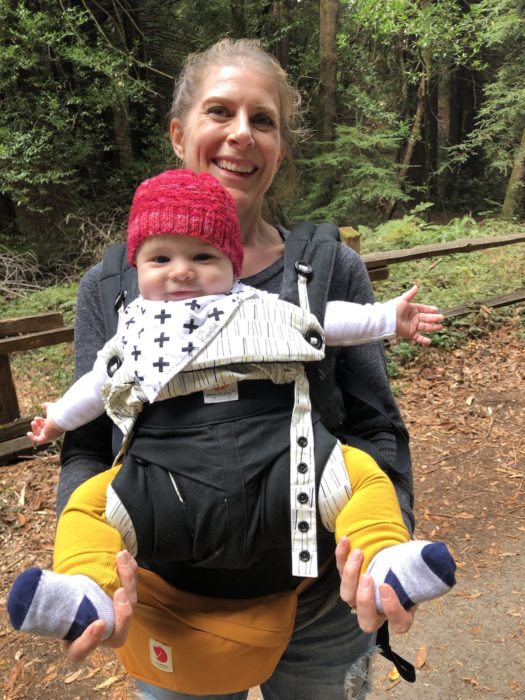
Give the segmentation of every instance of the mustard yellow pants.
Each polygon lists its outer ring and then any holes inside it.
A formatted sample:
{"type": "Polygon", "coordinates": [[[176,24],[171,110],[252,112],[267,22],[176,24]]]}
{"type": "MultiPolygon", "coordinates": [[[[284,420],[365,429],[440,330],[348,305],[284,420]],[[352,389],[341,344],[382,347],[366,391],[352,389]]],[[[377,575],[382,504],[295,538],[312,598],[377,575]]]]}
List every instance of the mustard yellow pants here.
{"type": "MultiPolygon", "coordinates": [[[[118,465],[90,479],[74,491],[58,523],[54,553],[53,570],[59,573],[87,575],[99,584],[111,596],[120,584],[116,569],[115,556],[125,547],[119,532],[107,523],[105,516],[106,490],[108,485],[114,478],[121,466],[118,465]]],[[[344,459],[351,484],[352,496],[336,518],[336,541],[347,535],[353,549],[359,548],[364,554],[363,572],[374,556],[381,549],[410,540],[409,534],[404,524],[393,485],[387,476],[369,455],[353,447],[342,446],[344,459]]]]}

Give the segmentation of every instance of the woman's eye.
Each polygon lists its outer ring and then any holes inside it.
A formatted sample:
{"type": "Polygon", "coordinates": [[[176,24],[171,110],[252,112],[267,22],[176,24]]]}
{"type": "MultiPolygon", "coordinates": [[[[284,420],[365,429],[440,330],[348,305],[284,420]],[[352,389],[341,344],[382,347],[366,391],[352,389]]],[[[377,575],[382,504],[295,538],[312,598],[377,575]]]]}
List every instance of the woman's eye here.
{"type": "Polygon", "coordinates": [[[263,114],[257,114],[252,117],[252,121],[256,126],[269,127],[273,127],[275,123],[272,117],[266,114],[262,113],[263,114]]]}
{"type": "Polygon", "coordinates": [[[207,111],[208,113],[213,115],[222,117],[227,116],[228,112],[227,112],[226,108],[220,105],[214,105],[209,107],[207,111]]]}

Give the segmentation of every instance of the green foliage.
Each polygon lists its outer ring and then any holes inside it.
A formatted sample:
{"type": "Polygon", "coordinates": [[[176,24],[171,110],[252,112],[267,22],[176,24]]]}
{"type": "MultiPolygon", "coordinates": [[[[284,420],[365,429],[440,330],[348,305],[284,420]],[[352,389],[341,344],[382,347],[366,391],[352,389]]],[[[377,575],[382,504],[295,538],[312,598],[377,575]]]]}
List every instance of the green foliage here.
{"type": "Polygon", "coordinates": [[[399,133],[388,129],[368,129],[364,126],[340,126],[337,130],[337,135],[334,143],[317,143],[317,154],[302,160],[300,164],[303,172],[300,195],[290,214],[292,218],[311,218],[315,220],[327,219],[341,225],[355,224],[364,220],[381,220],[381,208],[391,199],[405,200],[409,197],[401,191],[397,183],[397,169],[392,156],[399,144],[399,133]]]}
{"type": "Polygon", "coordinates": [[[92,195],[104,184],[100,168],[103,163],[110,170],[112,155],[116,153],[114,126],[111,114],[115,108],[123,109],[128,103],[143,104],[148,94],[148,85],[133,74],[133,56],[107,43],[94,22],[93,16],[70,3],[59,3],[43,0],[36,11],[33,3],[25,1],[14,3],[9,0],[0,0],[0,24],[2,28],[2,43],[0,47],[0,92],[4,98],[0,118],[0,191],[15,203],[34,211],[45,211],[49,204],[47,197],[56,187],[67,188],[77,197],[92,195]]]}
{"type": "Polygon", "coordinates": [[[62,313],[66,325],[73,323],[76,309],[76,298],[78,291],[78,283],[66,283],[61,285],[51,286],[8,302],[0,297],[0,318],[12,318],[36,315],[47,312],[58,312],[62,313]]]}
{"type": "MultiPolygon", "coordinates": [[[[349,7],[353,21],[364,29],[378,45],[392,49],[395,44],[401,45],[412,59],[412,68],[418,72],[417,63],[431,56],[432,62],[424,66],[427,71],[441,72],[450,68],[454,65],[468,65],[478,69],[482,65],[479,55],[482,44],[482,37],[473,24],[470,13],[472,8],[454,0],[444,0],[422,3],[417,0],[389,0],[379,3],[375,0],[350,0],[349,7]]],[[[412,75],[414,82],[418,81],[418,75],[412,75]]]]}
{"type": "Polygon", "coordinates": [[[520,140],[525,123],[525,17],[521,0],[482,0],[475,7],[472,18],[478,32],[482,37],[490,60],[485,72],[487,80],[484,89],[484,99],[476,115],[476,127],[465,142],[451,149],[451,166],[464,164],[473,155],[484,157],[484,163],[490,177],[507,176],[512,168],[516,147],[520,140]]]}
{"type": "MultiPolygon", "coordinates": [[[[420,288],[418,299],[445,309],[471,304],[475,307],[483,300],[525,286],[525,244],[516,244],[508,246],[464,254],[457,254],[414,261],[390,266],[388,279],[374,283],[377,299],[384,300],[396,296],[414,284],[418,284],[420,288]]],[[[419,215],[424,206],[397,221],[388,222],[373,229],[360,226],[362,252],[376,252],[473,237],[482,237],[523,231],[519,226],[496,220],[477,221],[470,217],[454,219],[446,225],[428,224],[419,215]]],[[[474,313],[452,319],[446,322],[444,331],[432,335],[432,343],[439,347],[454,348],[468,337],[477,337],[489,330],[492,324],[507,319],[516,313],[515,307],[509,306],[492,310],[488,317],[474,313]]],[[[389,368],[393,377],[398,371],[397,366],[411,362],[422,351],[419,346],[403,341],[395,340],[389,348],[389,368]]]]}
{"type": "MultiPolygon", "coordinates": [[[[312,0],[282,0],[278,2],[229,0],[137,0],[132,3],[31,0],[0,0],[0,206],[2,237],[11,247],[32,248],[46,239],[52,254],[70,261],[82,243],[82,231],[74,228],[75,217],[92,220],[116,207],[127,208],[133,189],[141,179],[173,164],[173,154],[166,136],[166,119],[173,79],[187,54],[202,49],[225,35],[256,37],[283,60],[291,78],[303,92],[306,120],[315,134],[319,106],[319,3],[312,0]]],[[[525,48],[522,0],[481,0],[472,4],[456,0],[420,3],[415,0],[347,0],[341,3],[337,33],[337,138],[333,144],[307,143],[302,153],[302,187],[295,200],[281,203],[290,220],[300,217],[327,218],[343,224],[373,224],[382,220],[390,202],[410,205],[420,197],[439,201],[435,192],[420,194],[434,164],[421,155],[430,138],[424,130],[419,134],[414,166],[401,192],[398,168],[414,118],[417,91],[423,76],[439,81],[439,97],[445,98],[448,78],[464,68],[478,72],[485,85],[484,103],[472,105],[477,113],[476,128],[469,140],[458,145],[452,160],[441,163],[441,176],[454,166],[460,173],[441,194],[446,208],[499,210],[520,130],[524,123],[525,48]]],[[[440,143],[439,157],[443,159],[446,143],[440,143]]],[[[460,116],[470,119],[469,106],[460,116]]]]}
{"type": "Polygon", "coordinates": [[[460,218],[454,218],[447,224],[443,225],[427,222],[421,215],[432,207],[432,203],[421,203],[401,218],[388,221],[381,224],[374,229],[360,224],[358,228],[361,238],[361,253],[384,251],[421,245],[451,241],[459,238],[476,237],[481,236],[482,227],[475,219],[468,215],[460,218]]]}

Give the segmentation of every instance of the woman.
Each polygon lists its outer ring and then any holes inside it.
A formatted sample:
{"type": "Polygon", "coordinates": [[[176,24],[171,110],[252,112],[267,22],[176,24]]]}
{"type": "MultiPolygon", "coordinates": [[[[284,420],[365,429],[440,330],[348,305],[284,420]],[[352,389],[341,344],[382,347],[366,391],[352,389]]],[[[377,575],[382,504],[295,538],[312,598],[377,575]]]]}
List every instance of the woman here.
{"type": "MultiPolygon", "coordinates": [[[[290,158],[298,100],[278,63],[253,42],[223,40],[202,54],[190,58],[175,88],[169,131],[174,151],[186,169],[210,172],[229,190],[237,204],[244,244],[243,282],[277,293],[282,279],[285,230],[267,223],[263,214],[264,198],[285,158],[290,158]]],[[[336,551],[337,566],[329,559],[324,563],[322,576],[300,595],[294,634],[273,675],[260,686],[266,700],[364,698],[366,693],[366,673],[377,630],[386,617],[393,632],[407,632],[414,614],[404,610],[388,585],[381,588],[385,617],[376,612],[370,578],[359,574],[362,555],[355,550],[347,560],[349,545],[342,539],[336,551]]],[[[110,421],[103,419],[67,435],[64,445],[58,503],[61,510],[73,489],[92,475],[111,466],[110,421]]],[[[256,592],[238,572],[206,570],[204,576],[175,565],[158,567],[154,571],[171,584],[188,592],[223,598],[247,598],[273,592],[283,572],[269,568],[262,580],[258,575],[256,592]]],[[[89,271],[82,283],[78,301],[76,374],[81,375],[91,366],[95,354],[105,341],[103,316],[97,291],[101,270],[100,265],[89,271]]],[[[355,252],[340,246],[329,295],[331,299],[343,299],[364,303],[373,297],[366,270],[355,252]]],[[[380,344],[351,348],[346,360],[384,399],[393,420],[402,425],[390,392],[380,344]]],[[[123,587],[114,596],[116,626],[108,645],[117,647],[125,643],[136,597],[135,578],[137,566],[127,553],[120,553],[117,564],[123,587]]],[[[394,443],[389,427],[373,417],[356,415],[351,418],[356,435],[366,437],[390,459],[394,443]]],[[[101,641],[103,622],[94,622],[79,639],[67,647],[66,654],[75,661],[84,658],[101,641]]],[[[407,524],[412,527],[410,473],[408,464],[395,485],[407,524]]],[[[165,690],[151,684],[139,683],[143,698],[188,698],[194,695],[165,690]]],[[[247,691],[200,696],[241,700],[247,691]]],[[[144,583],[139,572],[138,597],[140,602],[144,583]]]]}

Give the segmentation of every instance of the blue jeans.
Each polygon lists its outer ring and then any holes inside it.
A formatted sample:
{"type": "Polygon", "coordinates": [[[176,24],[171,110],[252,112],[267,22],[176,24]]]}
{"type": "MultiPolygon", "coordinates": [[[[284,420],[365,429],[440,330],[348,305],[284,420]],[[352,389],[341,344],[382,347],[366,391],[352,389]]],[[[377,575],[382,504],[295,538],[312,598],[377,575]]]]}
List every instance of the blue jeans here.
{"type": "MultiPolygon", "coordinates": [[[[349,606],[339,600],[335,606],[320,618],[294,632],[290,643],[271,677],[259,687],[265,700],[358,700],[364,700],[368,687],[367,679],[369,659],[375,644],[375,634],[364,634],[357,625],[357,617],[351,614],[349,606]]],[[[202,700],[246,700],[249,690],[223,695],[194,696],[167,690],[138,681],[139,697],[143,700],[190,700],[194,698],[202,700]]]]}

